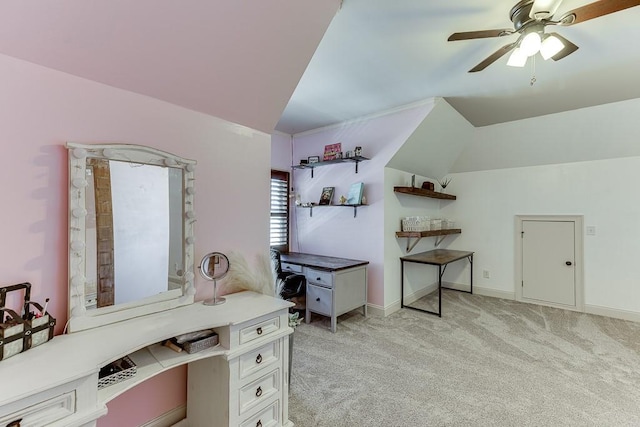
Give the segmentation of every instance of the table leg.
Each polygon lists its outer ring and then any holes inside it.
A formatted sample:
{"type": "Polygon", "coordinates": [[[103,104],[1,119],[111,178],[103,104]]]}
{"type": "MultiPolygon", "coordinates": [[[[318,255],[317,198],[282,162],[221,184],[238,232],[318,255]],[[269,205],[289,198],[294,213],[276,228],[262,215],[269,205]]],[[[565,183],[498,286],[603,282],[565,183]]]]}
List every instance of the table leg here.
{"type": "Polygon", "coordinates": [[[443,274],[441,265],[439,265],[438,268],[439,272],[438,289],[439,300],[438,303],[439,307],[438,312],[438,316],[441,317],[442,313],[442,274],[443,274]]]}
{"type": "Polygon", "coordinates": [[[402,308],[406,307],[404,305],[404,262],[405,261],[401,260],[401,308],[402,308]]]}

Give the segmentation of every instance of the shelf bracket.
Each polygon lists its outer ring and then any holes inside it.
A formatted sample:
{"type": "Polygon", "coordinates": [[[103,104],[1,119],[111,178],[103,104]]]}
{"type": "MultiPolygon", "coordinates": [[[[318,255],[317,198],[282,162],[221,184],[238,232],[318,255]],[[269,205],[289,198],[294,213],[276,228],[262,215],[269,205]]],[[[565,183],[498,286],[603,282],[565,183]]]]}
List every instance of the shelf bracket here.
{"type": "Polygon", "coordinates": [[[356,218],[357,214],[357,206],[353,206],[354,210],[354,218],[356,218]]]}
{"type": "Polygon", "coordinates": [[[444,235],[442,236],[436,237],[434,247],[438,247],[447,236],[448,235],[444,235]]]}
{"type": "Polygon", "coordinates": [[[312,215],[313,213],[313,206],[310,206],[309,210],[310,214],[310,217],[314,216],[312,215]]]}
{"type": "Polygon", "coordinates": [[[311,177],[313,180],[314,176],[314,169],[312,166],[311,171],[311,177]]]}
{"type": "Polygon", "coordinates": [[[421,239],[421,237],[416,237],[414,242],[412,244],[411,241],[411,237],[407,237],[407,245],[406,250],[407,252],[411,252],[413,249],[421,239]]]}
{"type": "Polygon", "coordinates": [[[357,161],[355,161],[355,172],[357,175],[358,171],[358,166],[359,162],[357,161]]]}

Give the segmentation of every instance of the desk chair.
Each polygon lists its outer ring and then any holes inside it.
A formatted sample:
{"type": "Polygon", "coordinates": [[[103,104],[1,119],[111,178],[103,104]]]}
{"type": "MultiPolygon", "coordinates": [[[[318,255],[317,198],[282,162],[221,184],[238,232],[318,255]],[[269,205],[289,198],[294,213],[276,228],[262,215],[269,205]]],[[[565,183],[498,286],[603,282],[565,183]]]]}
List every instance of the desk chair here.
{"type": "Polygon", "coordinates": [[[275,289],[277,295],[284,299],[296,303],[296,306],[292,307],[291,312],[305,309],[304,298],[306,295],[306,278],[304,275],[292,272],[282,271],[281,262],[281,256],[278,250],[271,248],[270,254],[276,280],[275,289]]]}

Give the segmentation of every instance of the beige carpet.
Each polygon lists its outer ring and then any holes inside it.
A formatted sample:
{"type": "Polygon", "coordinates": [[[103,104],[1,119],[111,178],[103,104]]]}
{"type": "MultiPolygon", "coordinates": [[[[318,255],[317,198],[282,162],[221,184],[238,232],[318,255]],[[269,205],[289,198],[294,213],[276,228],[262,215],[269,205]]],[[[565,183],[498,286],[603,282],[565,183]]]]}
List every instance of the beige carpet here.
{"type": "Polygon", "coordinates": [[[365,318],[357,311],[339,317],[337,334],[328,331],[328,318],[314,316],[312,323],[300,325],[295,332],[289,411],[291,420],[299,427],[406,426],[640,426],[640,324],[540,306],[443,290],[443,318],[404,309],[386,318],[371,316],[365,318]]]}

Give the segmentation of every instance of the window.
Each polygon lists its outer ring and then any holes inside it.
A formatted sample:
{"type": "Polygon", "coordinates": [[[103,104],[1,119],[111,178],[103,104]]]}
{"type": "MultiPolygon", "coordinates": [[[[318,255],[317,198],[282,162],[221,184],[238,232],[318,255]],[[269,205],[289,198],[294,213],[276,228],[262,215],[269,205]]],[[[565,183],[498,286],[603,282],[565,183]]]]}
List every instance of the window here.
{"type": "Polygon", "coordinates": [[[270,198],[270,246],[283,252],[288,252],[289,248],[288,244],[289,240],[289,201],[288,197],[289,191],[289,173],[280,171],[272,170],[271,173],[270,198]]]}

